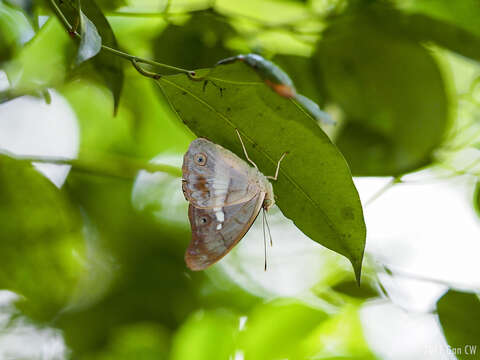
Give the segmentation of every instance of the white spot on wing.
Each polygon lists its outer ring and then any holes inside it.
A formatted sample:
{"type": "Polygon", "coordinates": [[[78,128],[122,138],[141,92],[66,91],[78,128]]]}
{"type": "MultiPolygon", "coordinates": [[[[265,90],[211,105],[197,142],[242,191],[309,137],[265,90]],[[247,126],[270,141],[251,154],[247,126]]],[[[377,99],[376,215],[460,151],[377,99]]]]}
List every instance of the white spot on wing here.
{"type": "Polygon", "coordinates": [[[214,208],[216,218],[218,222],[223,223],[224,221],[224,213],[222,208],[214,208]]]}

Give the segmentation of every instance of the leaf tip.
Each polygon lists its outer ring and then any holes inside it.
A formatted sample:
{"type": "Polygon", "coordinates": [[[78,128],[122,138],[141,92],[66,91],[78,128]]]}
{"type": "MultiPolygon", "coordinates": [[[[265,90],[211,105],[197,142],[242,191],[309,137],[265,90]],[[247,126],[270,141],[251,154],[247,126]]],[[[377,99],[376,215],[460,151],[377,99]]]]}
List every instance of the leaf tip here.
{"type": "Polygon", "coordinates": [[[362,262],[363,256],[358,259],[350,259],[351,263],[352,264],[356,280],[358,286],[360,287],[361,283],[361,278],[362,262]]]}

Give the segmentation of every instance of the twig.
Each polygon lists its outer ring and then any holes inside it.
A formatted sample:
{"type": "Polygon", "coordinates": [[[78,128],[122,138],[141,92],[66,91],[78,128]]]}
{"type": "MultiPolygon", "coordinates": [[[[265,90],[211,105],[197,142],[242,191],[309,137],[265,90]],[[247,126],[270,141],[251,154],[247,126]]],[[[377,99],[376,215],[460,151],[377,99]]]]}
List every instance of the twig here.
{"type": "Polygon", "coordinates": [[[381,188],[365,202],[365,207],[369,205],[377,199],[382,195],[388,190],[395,185],[402,182],[401,177],[395,177],[390,181],[387,184],[381,188]]]}
{"type": "MultiPolygon", "coordinates": [[[[120,57],[128,60],[132,62],[135,61],[138,63],[143,63],[158,67],[172,70],[188,74],[189,75],[194,76],[195,72],[193,71],[157,62],[153,60],[146,59],[131,55],[127,53],[121,51],[102,44],[101,47],[102,49],[120,57]]],[[[55,12],[71,36],[80,39],[81,35],[74,29],[65,16],[54,0],[49,0],[55,12]]]]}
{"type": "Polygon", "coordinates": [[[131,60],[132,64],[137,71],[144,76],[152,78],[156,80],[157,80],[161,78],[161,75],[157,73],[155,73],[145,70],[140,66],[138,64],[136,60],[134,59],[131,60]]]}
{"type": "Polygon", "coordinates": [[[415,280],[426,282],[434,283],[440,285],[446,286],[450,288],[465,289],[471,290],[475,292],[480,292],[480,287],[467,284],[458,283],[445,280],[412,273],[397,268],[393,268],[389,265],[383,265],[384,268],[388,269],[391,274],[410,279],[415,280]]]}
{"type": "Polygon", "coordinates": [[[181,169],[170,165],[151,163],[144,160],[110,155],[99,159],[98,157],[74,159],[59,157],[28,155],[21,155],[15,154],[0,148],[0,155],[5,155],[16,160],[40,163],[44,163],[64,165],[70,165],[75,170],[95,175],[115,177],[118,178],[131,179],[135,177],[139,171],[144,170],[150,172],[162,172],[175,177],[181,177],[181,169]]]}

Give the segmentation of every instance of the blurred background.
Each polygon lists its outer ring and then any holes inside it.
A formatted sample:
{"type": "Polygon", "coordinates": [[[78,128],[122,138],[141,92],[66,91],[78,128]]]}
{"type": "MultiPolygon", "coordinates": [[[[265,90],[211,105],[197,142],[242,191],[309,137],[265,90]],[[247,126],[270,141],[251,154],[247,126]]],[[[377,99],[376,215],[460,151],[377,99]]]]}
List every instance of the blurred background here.
{"type": "Polygon", "coordinates": [[[83,0],[106,44],[130,54],[186,69],[208,68],[227,56],[255,52],[274,62],[290,75],[299,91],[315,101],[337,121],[337,126],[324,129],[347,159],[363,204],[367,229],[367,241],[361,288],[357,286],[348,260],[310,240],[275,207],[269,214],[274,246],[268,249],[268,271],[264,272],[263,234],[259,220],[226,258],[206,271],[195,273],[187,269],[182,258],[191,236],[180,179],[165,173],[140,170],[150,161],[181,167],[182,157],[194,135],[177,118],[153,80],[139,74],[127,60],[103,53],[78,65],[77,43],[64,29],[50,1],[0,0],[0,359],[170,359],[175,360],[328,359],[480,359],[480,191],[480,81],[480,4],[473,0],[376,1],[372,0],[170,0],[83,0]]]}

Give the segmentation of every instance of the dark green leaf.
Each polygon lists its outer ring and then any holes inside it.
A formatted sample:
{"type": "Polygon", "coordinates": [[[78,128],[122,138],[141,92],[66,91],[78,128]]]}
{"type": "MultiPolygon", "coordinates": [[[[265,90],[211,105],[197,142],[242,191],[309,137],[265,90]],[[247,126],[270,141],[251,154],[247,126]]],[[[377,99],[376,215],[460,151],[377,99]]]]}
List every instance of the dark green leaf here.
{"type": "MultiPolygon", "coordinates": [[[[318,45],[316,57],[330,100],[338,104],[346,114],[346,124],[338,136],[337,143],[351,166],[352,172],[357,175],[396,175],[413,170],[430,162],[433,152],[443,139],[448,122],[448,100],[443,79],[437,64],[428,50],[418,43],[407,38],[400,32],[387,31],[370,17],[367,10],[365,13],[353,13],[337,19],[329,28],[318,45]]],[[[390,12],[385,12],[384,17],[390,16],[390,12]]]]}
{"type": "Polygon", "coordinates": [[[395,1],[402,10],[408,13],[422,14],[437,20],[457,26],[478,36],[480,36],[480,29],[478,26],[478,20],[480,17],[480,7],[478,1],[474,0],[458,0],[454,1],[446,0],[425,0],[421,1],[413,1],[409,2],[399,1],[395,1]]]}
{"type": "Polygon", "coordinates": [[[316,103],[310,99],[298,93],[289,75],[274,63],[256,54],[248,54],[246,55],[240,55],[221,60],[217,65],[222,65],[232,63],[238,61],[242,61],[254,69],[263,81],[274,91],[280,96],[290,99],[295,99],[297,103],[301,105],[315,120],[328,124],[333,124],[335,123],[328,113],[322,111],[316,103]]]}
{"type": "Polygon", "coordinates": [[[103,11],[104,10],[114,10],[120,7],[129,5],[127,4],[129,3],[125,0],[98,0],[97,3],[103,11]]]}
{"type": "Polygon", "coordinates": [[[480,301],[477,294],[460,292],[454,290],[450,290],[437,302],[437,310],[440,322],[444,332],[447,342],[452,350],[456,350],[455,353],[458,359],[480,359],[480,301]]]}
{"type": "Polygon", "coordinates": [[[476,24],[476,20],[479,9],[478,4],[474,5],[475,1],[465,0],[451,2],[442,0],[438,2],[427,1],[417,2],[420,6],[416,7],[414,2],[409,2],[414,5],[403,4],[402,8],[408,9],[407,13],[402,13],[384,4],[377,4],[367,9],[370,21],[379,25],[385,30],[395,35],[400,33],[411,40],[419,42],[432,42],[462,55],[480,61],[480,32],[476,24]]]}
{"type": "Polygon", "coordinates": [[[225,47],[225,42],[230,38],[235,35],[235,31],[226,18],[220,15],[215,15],[209,11],[203,11],[197,13],[191,17],[189,21],[182,26],[170,24],[160,35],[154,42],[154,55],[156,60],[163,63],[170,64],[187,69],[203,68],[212,66],[219,60],[232,55],[232,52],[225,47]]]}
{"type": "Polygon", "coordinates": [[[285,216],[293,220],[304,233],[315,241],[349,258],[359,279],[365,241],[365,227],[361,205],[348,168],[341,154],[310,116],[291,100],[279,96],[268,87],[253,69],[241,62],[215,67],[204,81],[193,80],[183,74],[163,77],[159,83],[170,103],[184,123],[198,136],[206,137],[244,157],[239,141],[235,133],[235,127],[241,132],[249,154],[265,175],[273,174],[278,160],[284,152],[289,151],[280,169],[279,179],[273,184],[278,204],[285,216]]]}
{"type": "MultiPolygon", "coordinates": [[[[114,113],[116,113],[118,107],[124,80],[124,74],[122,64],[122,59],[104,50],[103,50],[92,60],[97,72],[101,75],[105,83],[112,93],[114,101],[114,113]]],[[[94,0],[89,0],[81,3],[81,9],[85,15],[95,26],[101,38],[103,45],[117,49],[118,44],[112,29],[105,16],[94,0]]],[[[74,26],[79,23],[78,11],[76,4],[73,0],[54,0],[67,18],[70,24],[74,26]]]]}
{"type": "Polygon", "coordinates": [[[374,298],[379,296],[379,292],[374,288],[370,282],[363,281],[360,287],[352,280],[345,280],[335,285],[331,288],[336,291],[355,298],[364,299],[374,298]]]}
{"type": "Polygon", "coordinates": [[[94,24],[86,17],[84,13],[80,9],[79,13],[80,17],[81,34],[81,38],[76,61],[78,65],[79,64],[97,55],[101,51],[102,40],[94,24]]]}
{"type": "Polygon", "coordinates": [[[238,61],[242,61],[255,70],[262,80],[274,91],[280,96],[289,99],[295,99],[298,104],[316,120],[328,124],[333,124],[335,123],[331,117],[326,112],[322,111],[316,103],[305,96],[298,93],[292,80],[285,71],[281,69],[274,63],[256,54],[249,54],[245,55],[239,55],[221,60],[216,64],[219,65],[229,64],[238,61]]]}
{"type": "Polygon", "coordinates": [[[29,163],[16,161],[4,156],[0,156],[0,236],[0,260],[2,264],[0,274],[0,287],[12,290],[25,297],[22,307],[30,316],[44,320],[52,316],[69,301],[80,277],[84,270],[83,263],[83,242],[78,213],[73,210],[64,195],[51,183],[34,169],[29,163]]]}

